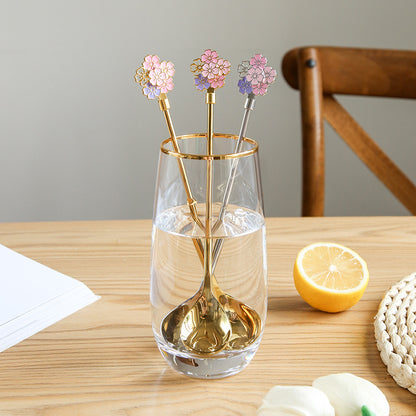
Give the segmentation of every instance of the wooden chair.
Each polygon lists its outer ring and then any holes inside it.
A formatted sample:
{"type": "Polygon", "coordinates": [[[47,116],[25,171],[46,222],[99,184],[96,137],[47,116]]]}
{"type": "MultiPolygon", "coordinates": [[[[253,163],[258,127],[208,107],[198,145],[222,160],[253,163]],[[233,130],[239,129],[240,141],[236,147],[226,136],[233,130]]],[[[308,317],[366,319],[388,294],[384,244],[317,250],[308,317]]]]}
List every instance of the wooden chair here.
{"type": "Polygon", "coordinates": [[[324,189],[325,171],[324,136],[323,119],[327,121],[361,159],[412,214],[416,216],[416,187],[359,125],[332,95],[339,94],[409,98],[416,99],[416,51],[347,48],[333,47],[301,47],[288,51],[282,60],[282,72],[289,85],[300,91],[302,126],[303,187],[302,192],[302,216],[324,216],[324,189]]]}

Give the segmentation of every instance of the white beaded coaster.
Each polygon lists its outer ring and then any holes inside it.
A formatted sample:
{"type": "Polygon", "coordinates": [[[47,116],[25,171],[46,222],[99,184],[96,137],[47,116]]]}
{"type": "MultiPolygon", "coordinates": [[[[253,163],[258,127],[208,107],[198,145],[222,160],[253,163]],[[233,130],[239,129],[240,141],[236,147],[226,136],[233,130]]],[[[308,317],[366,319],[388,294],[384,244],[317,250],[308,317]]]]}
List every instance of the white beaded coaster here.
{"type": "Polygon", "coordinates": [[[400,386],[407,389],[414,394],[416,394],[416,324],[415,320],[416,308],[416,273],[412,273],[393,286],[385,295],[379,307],[379,310],[375,318],[375,335],[382,360],[385,364],[389,373],[400,386]]]}

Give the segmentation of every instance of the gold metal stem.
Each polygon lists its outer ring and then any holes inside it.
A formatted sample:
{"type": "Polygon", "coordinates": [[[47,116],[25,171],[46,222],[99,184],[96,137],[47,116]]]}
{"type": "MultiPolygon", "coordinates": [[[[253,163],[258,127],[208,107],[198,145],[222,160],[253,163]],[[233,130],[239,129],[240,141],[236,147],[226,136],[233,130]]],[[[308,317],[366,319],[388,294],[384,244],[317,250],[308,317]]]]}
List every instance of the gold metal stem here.
{"type": "MultiPolygon", "coordinates": [[[[204,226],[201,221],[198,215],[196,205],[196,201],[193,197],[182,159],[177,159],[179,167],[181,178],[184,185],[187,198],[187,203],[192,217],[196,224],[204,231],[204,226]]],[[[171,118],[169,113],[170,105],[165,93],[161,93],[159,97],[159,105],[162,112],[163,112],[172,141],[172,144],[175,152],[180,153],[180,151],[176,136],[171,118]]]]}
{"type": "MultiPolygon", "coordinates": [[[[210,293],[211,291],[212,263],[212,234],[211,230],[212,214],[212,159],[208,159],[207,162],[206,191],[206,201],[205,224],[205,236],[206,240],[204,254],[204,286],[206,290],[208,285],[210,293]]],[[[208,88],[206,96],[206,103],[208,107],[207,120],[208,118],[207,135],[207,155],[209,156],[213,154],[213,107],[215,103],[215,90],[212,88],[208,88]]]]}

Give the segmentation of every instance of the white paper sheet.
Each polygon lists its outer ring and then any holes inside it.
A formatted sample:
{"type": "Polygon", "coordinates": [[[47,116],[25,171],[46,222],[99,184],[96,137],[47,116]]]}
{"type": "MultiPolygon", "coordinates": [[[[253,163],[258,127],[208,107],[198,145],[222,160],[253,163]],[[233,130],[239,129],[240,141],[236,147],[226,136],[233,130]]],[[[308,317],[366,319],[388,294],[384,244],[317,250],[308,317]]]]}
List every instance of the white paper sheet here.
{"type": "Polygon", "coordinates": [[[12,346],[99,299],[90,289],[81,282],[43,265],[1,245],[0,246],[0,352],[12,346]]]}

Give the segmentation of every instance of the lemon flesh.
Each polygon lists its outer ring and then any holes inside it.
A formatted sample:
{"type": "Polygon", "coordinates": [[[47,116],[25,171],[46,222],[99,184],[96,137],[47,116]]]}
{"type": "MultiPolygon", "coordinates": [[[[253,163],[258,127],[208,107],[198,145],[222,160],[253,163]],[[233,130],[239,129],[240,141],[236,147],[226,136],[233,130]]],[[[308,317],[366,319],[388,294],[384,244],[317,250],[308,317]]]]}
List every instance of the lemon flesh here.
{"type": "Polygon", "coordinates": [[[302,249],[298,254],[295,263],[293,275],[296,288],[303,299],[311,306],[322,311],[335,313],[345,310],[356,304],[362,296],[368,284],[369,275],[366,263],[356,252],[344,246],[334,243],[314,243],[302,249]]]}

